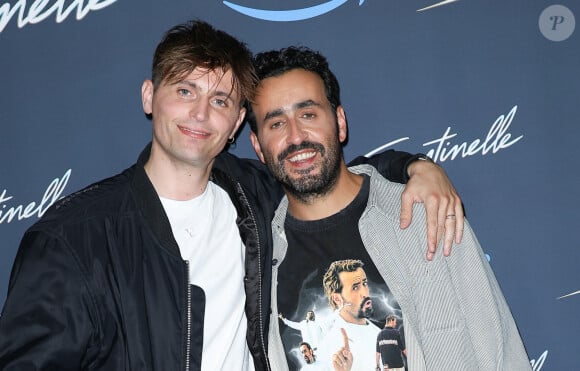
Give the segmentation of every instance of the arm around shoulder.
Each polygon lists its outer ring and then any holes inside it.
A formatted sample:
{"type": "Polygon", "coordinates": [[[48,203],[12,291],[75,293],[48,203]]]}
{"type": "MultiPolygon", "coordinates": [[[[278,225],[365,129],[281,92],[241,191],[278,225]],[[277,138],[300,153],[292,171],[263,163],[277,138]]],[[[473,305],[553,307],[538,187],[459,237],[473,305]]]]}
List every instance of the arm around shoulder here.
{"type": "Polygon", "coordinates": [[[354,166],[362,164],[367,164],[376,168],[381,175],[390,181],[405,184],[409,179],[407,168],[411,162],[415,160],[417,156],[412,155],[409,153],[390,149],[373,155],[370,157],[360,156],[356,158],[347,165],[354,166]]]}

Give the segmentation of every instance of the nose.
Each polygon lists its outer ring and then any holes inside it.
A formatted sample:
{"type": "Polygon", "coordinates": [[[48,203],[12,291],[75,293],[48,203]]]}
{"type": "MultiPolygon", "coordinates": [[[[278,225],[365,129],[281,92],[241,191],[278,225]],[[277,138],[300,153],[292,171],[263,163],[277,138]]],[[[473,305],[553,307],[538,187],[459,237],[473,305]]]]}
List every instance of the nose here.
{"type": "Polygon", "coordinates": [[[203,99],[198,99],[191,103],[192,105],[190,109],[190,117],[194,119],[199,122],[203,122],[207,120],[209,113],[209,103],[207,100],[203,99]]]}
{"type": "Polygon", "coordinates": [[[295,120],[290,119],[288,123],[288,133],[287,142],[290,144],[300,144],[307,138],[308,134],[303,128],[300,123],[295,120]]]}
{"type": "Polygon", "coordinates": [[[368,286],[363,286],[359,292],[360,292],[361,297],[369,297],[369,290],[368,286]]]}

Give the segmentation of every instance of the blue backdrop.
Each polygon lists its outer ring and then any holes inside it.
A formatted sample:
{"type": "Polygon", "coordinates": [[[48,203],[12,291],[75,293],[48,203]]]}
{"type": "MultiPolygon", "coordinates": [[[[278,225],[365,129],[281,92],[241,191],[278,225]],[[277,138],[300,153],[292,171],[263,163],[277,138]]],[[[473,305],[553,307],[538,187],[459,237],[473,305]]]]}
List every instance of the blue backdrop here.
{"type": "MultiPolygon", "coordinates": [[[[382,147],[428,153],[445,167],[463,198],[467,214],[485,250],[515,316],[535,370],[570,370],[579,368],[580,301],[579,244],[580,174],[576,151],[580,130],[580,37],[574,16],[580,14],[579,1],[504,0],[500,1],[378,0],[238,0],[226,1],[210,0],[136,1],[123,0],[0,0],[0,305],[4,303],[11,266],[21,235],[55,200],[90,183],[117,172],[132,164],[151,135],[150,123],[141,110],[140,85],[148,77],[153,50],[165,29],[191,18],[201,18],[245,40],[255,52],[299,43],[324,52],[341,82],[350,131],[347,159],[382,147]]],[[[255,157],[245,129],[232,151],[241,156],[255,157]]]]}

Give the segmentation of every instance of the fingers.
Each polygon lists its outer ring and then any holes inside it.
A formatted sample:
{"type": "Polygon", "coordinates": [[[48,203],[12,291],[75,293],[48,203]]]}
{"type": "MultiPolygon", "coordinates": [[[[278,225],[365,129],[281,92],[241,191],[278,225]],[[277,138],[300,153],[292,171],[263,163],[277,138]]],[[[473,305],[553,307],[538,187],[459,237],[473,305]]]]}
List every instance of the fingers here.
{"type": "Polygon", "coordinates": [[[458,195],[454,195],[456,196],[455,205],[456,222],[455,237],[455,244],[460,244],[463,237],[463,233],[465,224],[465,218],[462,201],[458,195]]]}
{"type": "Polygon", "coordinates": [[[451,248],[454,240],[455,231],[456,227],[456,213],[450,213],[445,216],[444,223],[444,241],[443,252],[444,256],[449,256],[451,252],[451,248]]]}
{"type": "Polygon", "coordinates": [[[408,170],[410,178],[401,196],[401,204],[400,225],[402,229],[408,228],[412,220],[413,203],[423,203],[426,211],[427,245],[426,257],[428,261],[433,259],[440,241],[443,241],[443,254],[446,256],[450,255],[453,242],[460,243],[463,235],[464,223],[464,215],[460,198],[445,172],[441,167],[430,161],[415,161],[408,170]]]}
{"type": "Polygon", "coordinates": [[[350,351],[346,351],[341,349],[341,350],[333,355],[332,359],[333,369],[336,370],[351,370],[353,361],[352,354],[350,351]]]}
{"type": "Polygon", "coordinates": [[[427,234],[428,244],[427,259],[432,260],[437,249],[439,243],[443,237],[443,252],[444,256],[450,256],[454,241],[457,244],[461,242],[464,226],[464,215],[461,200],[454,191],[453,194],[447,197],[433,197],[426,202],[425,207],[427,215],[427,234]]]}
{"type": "Polygon", "coordinates": [[[448,211],[445,217],[445,228],[444,247],[443,252],[444,256],[450,256],[453,243],[460,244],[463,235],[464,223],[464,215],[461,201],[458,195],[454,194],[448,208],[447,209],[448,211]]]}
{"type": "Polygon", "coordinates": [[[412,218],[412,212],[414,201],[413,197],[406,189],[402,192],[401,199],[401,203],[400,224],[400,228],[403,229],[407,228],[411,224],[412,218]]]}
{"type": "Polygon", "coordinates": [[[343,349],[347,350],[348,351],[350,350],[349,346],[349,342],[347,334],[344,328],[340,328],[343,339],[343,349]]]}
{"type": "Polygon", "coordinates": [[[334,370],[351,370],[353,361],[353,357],[351,352],[349,348],[348,337],[345,330],[342,327],[341,330],[344,346],[336,353],[332,357],[332,364],[334,370]]]}
{"type": "Polygon", "coordinates": [[[441,217],[441,213],[440,200],[435,198],[430,198],[425,204],[426,216],[427,238],[427,253],[426,257],[428,261],[432,260],[436,252],[437,246],[441,236],[443,229],[440,225],[441,217]]]}

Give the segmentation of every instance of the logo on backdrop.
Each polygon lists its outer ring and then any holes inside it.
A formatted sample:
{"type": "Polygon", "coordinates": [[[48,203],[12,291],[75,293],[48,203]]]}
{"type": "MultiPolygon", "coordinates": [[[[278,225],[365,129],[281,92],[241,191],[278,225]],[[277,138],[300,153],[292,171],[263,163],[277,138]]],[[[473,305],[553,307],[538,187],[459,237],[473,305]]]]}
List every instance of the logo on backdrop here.
{"type": "Polygon", "coordinates": [[[558,297],[557,296],[557,300],[559,300],[571,297],[576,295],[580,295],[580,290],[578,291],[577,291],[558,297]]]}
{"type": "Polygon", "coordinates": [[[575,29],[575,19],[574,15],[570,10],[570,9],[562,5],[551,5],[546,8],[540,15],[538,23],[539,23],[539,28],[544,37],[551,41],[559,42],[567,39],[571,36],[575,29]]]}
{"type": "MultiPolygon", "coordinates": [[[[471,141],[456,142],[458,133],[452,131],[451,127],[447,127],[443,135],[439,138],[423,143],[423,147],[430,148],[426,153],[434,162],[442,162],[455,160],[459,156],[462,158],[477,155],[495,154],[500,151],[512,146],[522,139],[525,135],[520,135],[513,138],[509,130],[517,111],[518,106],[516,104],[506,115],[502,114],[493,122],[484,139],[477,138],[471,141]]],[[[364,156],[371,156],[376,153],[380,152],[398,143],[406,141],[411,137],[404,137],[389,142],[369,152],[364,156]]]]}
{"type": "Polygon", "coordinates": [[[548,350],[545,350],[540,356],[537,360],[533,359],[530,360],[530,363],[533,371],[540,371],[542,368],[547,358],[548,354],[548,350]]]}
{"type": "Polygon", "coordinates": [[[23,204],[11,206],[8,202],[13,199],[13,196],[9,195],[7,190],[5,188],[0,194],[0,224],[7,224],[13,221],[19,221],[33,217],[41,217],[51,205],[60,199],[71,175],[71,169],[68,169],[61,178],[56,178],[50,182],[41,199],[39,202],[33,201],[27,204],[23,204]]]}
{"type": "Polygon", "coordinates": [[[0,6],[0,34],[14,16],[18,14],[16,20],[18,28],[22,28],[27,25],[39,23],[56,13],[56,23],[62,23],[72,12],[76,10],[76,19],[81,21],[89,12],[100,10],[109,6],[118,0],[73,0],[70,4],[65,5],[66,0],[47,0],[31,2],[27,8],[27,0],[19,0],[12,5],[5,3],[0,6]]]}
{"type": "MultiPolygon", "coordinates": [[[[240,13],[253,18],[269,21],[284,22],[304,20],[320,16],[334,10],[347,2],[349,0],[331,0],[314,6],[303,8],[287,10],[269,10],[242,6],[229,1],[223,1],[223,4],[232,9],[240,13]]],[[[422,11],[449,4],[459,0],[445,0],[424,8],[417,10],[422,11]]],[[[359,7],[366,1],[364,0],[359,0],[359,7]]]]}

